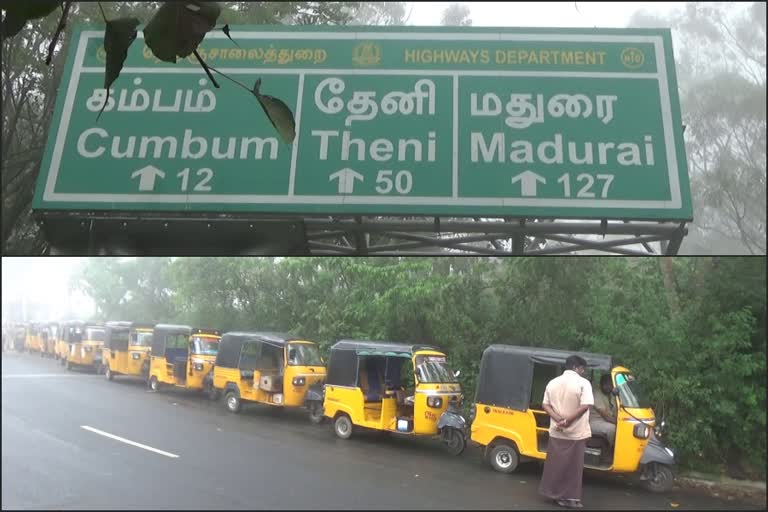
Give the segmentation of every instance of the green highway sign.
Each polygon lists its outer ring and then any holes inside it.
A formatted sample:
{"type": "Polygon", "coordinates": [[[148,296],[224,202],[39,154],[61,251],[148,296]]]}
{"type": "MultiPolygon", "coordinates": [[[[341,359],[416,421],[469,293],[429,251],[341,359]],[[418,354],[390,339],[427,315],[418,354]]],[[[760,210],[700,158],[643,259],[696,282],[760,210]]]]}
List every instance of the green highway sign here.
{"type": "Polygon", "coordinates": [[[214,89],[194,57],[171,64],[157,60],[145,45],[141,30],[108,97],[103,87],[105,58],[102,30],[80,29],[74,33],[34,200],[35,210],[185,211],[258,213],[489,216],[691,220],[692,209],[670,32],[664,29],[580,29],[240,26],[230,31],[239,48],[219,32],[208,33],[199,50],[208,64],[250,86],[261,77],[261,92],[283,100],[294,112],[297,134],[291,145],[282,141],[253,96],[222,76],[214,89]]]}

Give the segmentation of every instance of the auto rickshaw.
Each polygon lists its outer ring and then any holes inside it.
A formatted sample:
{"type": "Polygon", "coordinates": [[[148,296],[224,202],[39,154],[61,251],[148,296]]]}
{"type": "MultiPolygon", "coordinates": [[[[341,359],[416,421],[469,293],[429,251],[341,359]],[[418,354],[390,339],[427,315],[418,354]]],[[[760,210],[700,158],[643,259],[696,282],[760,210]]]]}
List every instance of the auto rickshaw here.
{"type": "Polygon", "coordinates": [[[30,352],[42,352],[41,325],[37,323],[31,322],[26,324],[25,329],[25,351],[30,352]]]}
{"type": "Polygon", "coordinates": [[[106,339],[103,354],[105,370],[105,379],[112,381],[115,375],[140,376],[145,382],[149,376],[150,363],[149,358],[150,347],[153,331],[153,326],[146,324],[138,324],[133,322],[117,321],[106,322],[106,339]]]}
{"type": "Polygon", "coordinates": [[[326,383],[324,389],[324,415],[333,420],[335,434],[342,439],[348,439],[356,427],[417,436],[439,436],[448,452],[454,455],[461,455],[466,445],[466,421],[459,411],[462,396],[458,378],[459,372],[452,372],[447,362],[446,354],[431,346],[384,342],[341,340],[332,346],[326,383]]]}
{"type": "Polygon", "coordinates": [[[41,330],[41,342],[42,348],[41,355],[48,357],[56,357],[56,345],[60,332],[60,328],[58,322],[47,322],[41,330]]]}
{"type": "Polygon", "coordinates": [[[62,331],[69,348],[65,361],[65,365],[69,371],[74,367],[85,368],[91,367],[97,374],[101,371],[103,363],[102,353],[106,334],[104,326],[86,323],[81,321],[69,321],[64,324],[62,331]]]}
{"type": "Polygon", "coordinates": [[[317,343],[300,338],[278,333],[254,332],[228,332],[223,335],[213,371],[213,400],[220,393],[224,393],[227,410],[235,413],[239,412],[243,401],[265,404],[280,407],[307,407],[310,421],[318,424],[322,419],[322,383],[325,379],[326,371],[317,343]]]}
{"type": "MultiPolygon", "coordinates": [[[[481,361],[475,400],[470,412],[471,440],[484,447],[484,457],[495,470],[504,473],[512,473],[522,460],[544,460],[546,457],[550,420],[542,405],[545,388],[548,382],[563,372],[566,358],[575,353],[561,350],[496,344],[485,349],[481,361]]],[[[653,436],[656,423],[654,412],[646,403],[630,370],[614,364],[612,357],[608,355],[577,352],[587,363],[587,371],[584,375],[595,387],[603,374],[610,374],[614,388],[610,398],[616,401],[617,420],[615,440],[612,444],[601,434],[596,433],[588,440],[585,455],[585,468],[617,473],[634,473],[639,471],[648,488],[659,492],[669,490],[673,483],[674,454],[653,436]]]]}
{"type": "Polygon", "coordinates": [[[62,365],[64,365],[66,361],[67,355],[69,352],[69,344],[66,340],[65,333],[67,322],[61,322],[57,324],[57,333],[54,346],[54,355],[55,359],[59,360],[62,365]]]}
{"type": "Polygon", "coordinates": [[[163,384],[200,391],[204,390],[204,382],[213,369],[213,364],[219,348],[220,334],[217,330],[195,328],[185,325],[157,324],[154,328],[151,342],[149,380],[150,390],[158,392],[163,384]]]}

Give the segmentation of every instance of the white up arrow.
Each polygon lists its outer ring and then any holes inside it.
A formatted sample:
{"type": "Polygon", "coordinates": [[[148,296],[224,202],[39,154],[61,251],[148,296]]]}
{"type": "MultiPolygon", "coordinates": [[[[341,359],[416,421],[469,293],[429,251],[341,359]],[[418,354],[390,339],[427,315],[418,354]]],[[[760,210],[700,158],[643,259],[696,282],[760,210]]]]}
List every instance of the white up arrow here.
{"type": "Polygon", "coordinates": [[[364,176],[350,168],[344,168],[334,173],[329,176],[329,181],[336,179],[338,180],[338,194],[348,194],[353,193],[354,181],[357,180],[364,181],[364,176]]]}
{"type": "Polygon", "coordinates": [[[511,183],[514,184],[519,181],[521,182],[521,190],[522,196],[535,197],[536,195],[537,182],[546,183],[545,178],[529,170],[527,170],[522,173],[512,178],[511,183]]]}
{"type": "Polygon", "coordinates": [[[140,177],[139,182],[139,191],[153,191],[156,177],[165,178],[165,173],[159,169],[151,165],[149,165],[132,173],[131,176],[132,179],[138,176],[140,177]]]}

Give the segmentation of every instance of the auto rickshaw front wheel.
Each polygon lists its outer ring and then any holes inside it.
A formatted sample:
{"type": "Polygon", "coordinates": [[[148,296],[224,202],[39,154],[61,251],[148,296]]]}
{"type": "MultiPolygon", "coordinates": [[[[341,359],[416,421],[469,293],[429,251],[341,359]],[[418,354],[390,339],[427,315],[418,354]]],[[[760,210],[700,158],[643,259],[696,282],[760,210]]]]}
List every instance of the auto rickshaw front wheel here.
{"type": "Polygon", "coordinates": [[[239,413],[241,409],[241,401],[239,395],[239,391],[231,390],[226,393],[225,397],[225,401],[227,409],[233,413],[239,413]]]}
{"type": "Polygon", "coordinates": [[[647,479],[643,482],[647,489],[655,493],[667,492],[672,489],[674,482],[674,474],[672,470],[669,466],[657,463],[650,463],[647,468],[643,468],[647,475],[647,479]]]}
{"type": "Polygon", "coordinates": [[[107,366],[105,372],[105,378],[110,381],[111,381],[114,379],[114,375],[111,370],[109,366],[107,366]]]}
{"type": "Polygon", "coordinates": [[[150,389],[154,392],[158,392],[160,389],[160,383],[155,375],[150,378],[149,385],[150,389]]]}
{"type": "Polygon", "coordinates": [[[353,425],[350,418],[345,414],[341,414],[335,419],[334,426],[334,430],[337,436],[342,439],[349,439],[353,432],[353,425]]]}
{"type": "Polygon", "coordinates": [[[464,435],[458,429],[447,427],[442,433],[442,439],[445,449],[452,455],[457,456],[461,454],[466,447],[466,441],[464,435]]]}
{"type": "Polygon", "coordinates": [[[501,442],[494,445],[489,449],[486,450],[488,461],[493,468],[495,470],[502,473],[511,473],[515,471],[519,462],[519,456],[516,449],[509,444],[501,442]]]}

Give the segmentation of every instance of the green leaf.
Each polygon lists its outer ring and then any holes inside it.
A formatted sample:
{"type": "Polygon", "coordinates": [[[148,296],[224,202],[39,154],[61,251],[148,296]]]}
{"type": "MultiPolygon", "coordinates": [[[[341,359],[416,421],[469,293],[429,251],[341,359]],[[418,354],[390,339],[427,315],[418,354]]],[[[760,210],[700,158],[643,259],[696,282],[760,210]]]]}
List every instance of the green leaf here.
{"type": "Polygon", "coordinates": [[[192,0],[177,2],[164,2],[144,29],[145,42],[157,58],[167,62],[176,63],[177,57],[185,58],[195,51],[207,33],[214,28],[221,9],[216,2],[205,2],[192,0]]]}
{"type": "Polygon", "coordinates": [[[260,94],[261,79],[259,77],[256,81],[252,92],[256,97],[265,113],[272,124],[286,143],[291,144],[295,138],[295,121],[291,109],[282,101],[272,96],[260,94]]]}
{"type": "Polygon", "coordinates": [[[61,1],[45,0],[39,0],[37,1],[18,1],[6,5],[3,9],[5,12],[5,17],[3,23],[3,37],[13,37],[21,31],[29,20],[45,17],[62,4],[61,1]]]}
{"type": "Polygon", "coordinates": [[[225,24],[222,29],[224,33],[230,40],[232,42],[239,48],[241,48],[237,42],[233,40],[230,34],[229,24],[225,24]]]}
{"type": "Polygon", "coordinates": [[[136,38],[137,34],[136,27],[140,24],[140,20],[136,18],[120,18],[113,20],[108,20],[106,24],[106,29],[104,41],[104,46],[106,54],[106,61],[104,87],[107,91],[107,95],[97,120],[100,116],[109,99],[109,90],[111,86],[118,77],[125,61],[128,49],[136,38]]]}

